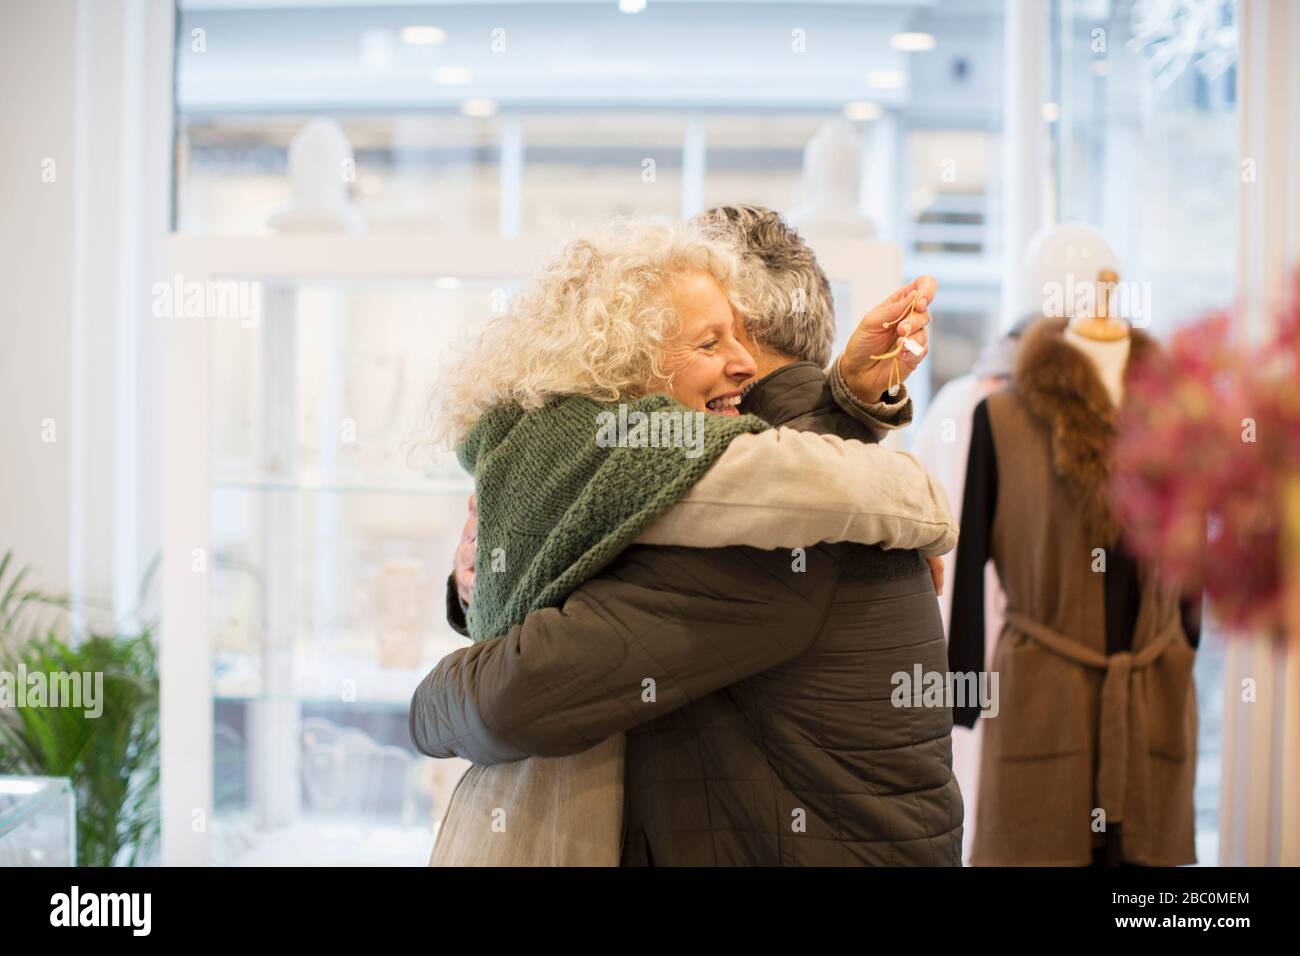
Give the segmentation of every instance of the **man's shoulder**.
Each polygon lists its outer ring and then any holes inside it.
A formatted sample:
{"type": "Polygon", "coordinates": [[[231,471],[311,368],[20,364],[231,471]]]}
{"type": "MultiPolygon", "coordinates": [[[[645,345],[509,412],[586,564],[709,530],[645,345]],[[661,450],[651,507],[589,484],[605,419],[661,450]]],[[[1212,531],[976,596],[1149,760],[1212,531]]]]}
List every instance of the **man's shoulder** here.
{"type": "Polygon", "coordinates": [[[754,385],[742,405],[742,411],[754,413],[775,426],[874,443],[878,439],[875,432],[845,410],[837,403],[828,377],[824,369],[812,362],[796,362],[775,371],[754,385]]]}
{"type": "Polygon", "coordinates": [[[711,595],[723,599],[753,598],[788,589],[811,598],[821,586],[834,583],[839,574],[837,546],[820,544],[805,548],[766,550],[752,547],[692,548],[675,546],[635,545],[624,551],[593,580],[641,586],[678,593],[711,595]]]}

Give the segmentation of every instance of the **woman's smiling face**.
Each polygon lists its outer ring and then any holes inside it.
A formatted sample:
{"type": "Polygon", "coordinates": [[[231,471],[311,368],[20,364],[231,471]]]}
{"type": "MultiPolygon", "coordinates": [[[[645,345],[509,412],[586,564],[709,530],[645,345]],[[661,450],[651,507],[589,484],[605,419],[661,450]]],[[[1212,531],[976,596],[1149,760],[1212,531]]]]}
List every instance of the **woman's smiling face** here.
{"type": "Polygon", "coordinates": [[[665,346],[664,366],[672,375],[671,396],[688,408],[731,416],[739,415],[740,387],[757,373],[754,360],[736,338],[735,325],[739,320],[720,285],[713,277],[703,271],[690,271],[676,277],[671,290],[671,302],[681,322],[680,330],[665,346]]]}

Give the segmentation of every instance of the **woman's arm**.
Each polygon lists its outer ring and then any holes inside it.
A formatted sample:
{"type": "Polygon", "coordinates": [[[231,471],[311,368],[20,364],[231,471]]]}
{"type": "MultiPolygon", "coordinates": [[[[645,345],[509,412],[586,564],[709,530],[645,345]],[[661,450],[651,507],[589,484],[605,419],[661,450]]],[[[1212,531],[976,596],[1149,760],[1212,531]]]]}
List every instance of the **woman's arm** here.
{"type": "Polygon", "coordinates": [[[944,489],[912,455],[834,436],[782,428],[736,438],[713,466],[673,508],[659,517],[638,539],[636,543],[696,547],[748,546],[766,549],[803,547],[821,542],[850,542],[921,551],[926,557],[946,553],[955,546],[958,533],[944,489]]]}

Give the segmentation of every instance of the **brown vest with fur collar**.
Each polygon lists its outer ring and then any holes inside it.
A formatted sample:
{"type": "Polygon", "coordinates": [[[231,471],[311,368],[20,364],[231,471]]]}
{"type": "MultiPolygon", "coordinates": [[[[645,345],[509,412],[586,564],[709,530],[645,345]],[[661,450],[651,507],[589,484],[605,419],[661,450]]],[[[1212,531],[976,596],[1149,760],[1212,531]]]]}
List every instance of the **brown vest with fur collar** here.
{"type": "MultiPolygon", "coordinates": [[[[981,720],[984,738],[973,860],[977,865],[1078,865],[1089,864],[1098,829],[1122,821],[1124,861],[1155,866],[1195,862],[1192,796],[1196,750],[1195,690],[1190,674],[1195,655],[1182,629],[1176,593],[1143,569],[1139,612],[1130,651],[1106,657],[1104,572],[1100,563],[1119,530],[1106,498],[1115,410],[1090,360],[1062,338],[1065,321],[1046,319],[1031,328],[1021,347],[1012,386],[987,399],[998,467],[998,495],[991,544],[992,556],[1007,598],[1007,617],[992,664],[999,677],[999,713],[981,720]]],[[[1130,370],[1156,344],[1134,329],[1128,366],[1130,370]]]]}

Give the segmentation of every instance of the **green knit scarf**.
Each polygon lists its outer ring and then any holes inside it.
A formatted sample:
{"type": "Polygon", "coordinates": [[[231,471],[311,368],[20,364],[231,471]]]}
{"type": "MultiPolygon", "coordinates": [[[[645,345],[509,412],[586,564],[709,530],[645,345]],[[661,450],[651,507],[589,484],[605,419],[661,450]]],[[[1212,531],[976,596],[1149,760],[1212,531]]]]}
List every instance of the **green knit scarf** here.
{"type": "Polygon", "coordinates": [[[458,450],[459,461],[476,480],[478,531],[475,590],[467,621],[473,641],[492,639],[523,621],[530,611],[560,605],[573,590],[597,573],[629,545],[654,519],[678,501],[739,434],[760,432],[769,426],[756,416],[722,416],[692,412],[666,395],[654,395],[619,403],[603,403],[580,397],[558,397],[527,413],[515,405],[501,406],[483,415],[458,450]]]}

